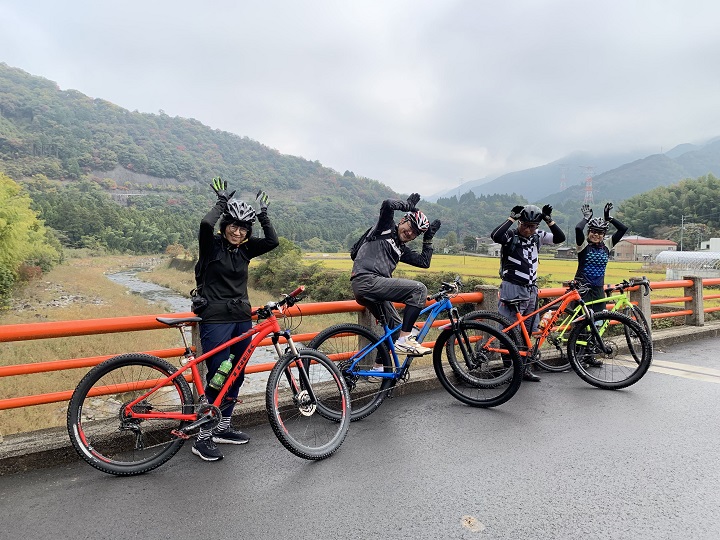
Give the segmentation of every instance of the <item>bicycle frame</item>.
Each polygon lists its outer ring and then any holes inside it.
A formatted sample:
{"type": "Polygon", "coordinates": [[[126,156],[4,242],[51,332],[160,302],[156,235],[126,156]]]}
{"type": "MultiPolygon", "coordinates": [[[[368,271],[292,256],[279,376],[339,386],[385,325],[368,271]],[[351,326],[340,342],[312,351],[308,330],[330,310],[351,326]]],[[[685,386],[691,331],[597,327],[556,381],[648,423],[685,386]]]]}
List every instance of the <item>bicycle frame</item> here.
{"type": "MultiPolygon", "coordinates": [[[[365,370],[353,371],[358,376],[382,378],[397,379],[405,372],[414,357],[409,355],[401,365],[391,336],[402,329],[399,326],[391,330],[386,324],[383,324],[384,335],[376,342],[368,344],[354,355],[355,359],[350,366],[351,371],[355,365],[371,351],[385,343],[387,343],[393,359],[394,365],[394,369],[392,373],[380,372],[365,370]]],[[[448,310],[451,315],[451,320],[458,320],[457,309],[452,304],[449,298],[445,297],[440,301],[424,308],[419,315],[429,313],[417,336],[417,339],[420,343],[429,332],[433,323],[441,312],[448,310]]]]}
{"type": "MultiPolygon", "coordinates": [[[[280,336],[285,337],[292,352],[297,356],[297,351],[289,333],[281,329],[276,316],[273,314],[264,321],[258,323],[245,333],[231,339],[198,357],[192,358],[188,363],[173,374],[160,380],[146,393],[126,405],[125,412],[128,418],[147,419],[158,419],[162,418],[185,421],[198,421],[184,428],[189,431],[206,420],[197,413],[171,413],[158,411],[149,413],[135,412],[133,407],[161,388],[170,384],[176,378],[190,370],[192,382],[198,393],[198,403],[207,403],[203,381],[197,366],[215,354],[249,337],[254,336],[246,350],[227,378],[212,405],[219,408],[228,390],[240,375],[258,345],[267,336],[273,333],[273,344],[280,358],[282,354],[278,342],[280,336]]],[[[305,384],[309,392],[313,392],[311,385],[305,384]]],[[[302,379],[305,374],[303,370],[298,370],[302,379]]],[[[295,387],[301,387],[296,382],[295,387]]]]}
{"type": "MultiPolygon", "coordinates": [[[[617,311],[624,308],[633,306],[626,293],[621,293],[612,296],[585,302],[586,307],[594,304],[603,303],[613,303],[613,307],[609,311],[617,311]]],[[[556,339],[563,339],[567,330],[571,328],[573,322],[577,320],[582,310],[582,306],[577,306],[564,320],[556,325],[549,324],[547,325],[551,330],[560,329],[556,339]]],[[[601,336],[604,330],[604,325],[600,329],[601,336]]]]}

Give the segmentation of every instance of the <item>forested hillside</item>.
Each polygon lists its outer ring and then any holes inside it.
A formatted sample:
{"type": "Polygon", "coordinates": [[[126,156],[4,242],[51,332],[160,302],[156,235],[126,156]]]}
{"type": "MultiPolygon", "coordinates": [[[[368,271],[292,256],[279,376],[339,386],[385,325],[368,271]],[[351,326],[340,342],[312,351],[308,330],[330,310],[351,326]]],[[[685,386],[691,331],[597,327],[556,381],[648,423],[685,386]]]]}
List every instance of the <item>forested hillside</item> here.
{"type": "MultiPolygon", "coordinates": [[[[198,222],[215,200],[209,184],[212,176],[224,176],[238,196],[253,203],[255,193],[262,188],[271,195],[270,213],[279,234],[309,251],[346,251],[360,233],[376,219],[381,201],[389,197],[404,197],[414,189],[410,186],[402,196],[381,183],[346,170],[343,174],[303,158],[285,155],[254,140],[211,128],[196,120],[129,111],[104,100],[91,98],[76,90],[60,90],[55,83],[0,63],[0,169],[24,188],[38,217],[64,246],[97,248],[116,252],[157,253],[177,245],[193,252],[198,222]]],[[[569,235],[578,219],[584,193],[563,192],[562,196],[532,201],[519,187],[516,194],[476,196],[473,192],[419,204],[432,219],[439,218],[444,222],[436,238],[437,248],[474,249],[476,236],[485,236],[507,217],[509,209],[516,204],[549,202],[555,204],[554,218],[569,235]]],[[[608,199],[614,201],[619,215],[625,215],[622,199],[628,195],[626,187],[640,180],[655,181],[713,165],[717,146],[709,144],[630,163],[596,179],[597,213],[608,199]]],[[[657,221],[651,223],[632,220],[631,233],[672,234],[657,221]]],[[[687,214],[698,213],[686,207],[687,214]]]]}
{"type": "Polygon", "coordinates": [[[669,239],[680,243],[681,235],[684,239],[683,245],[685,250],[698,250],[701,241],[714,237],[720,237],[720,180],[712,175],[707,175],[694,180],[689,179],[668,187],[660,187],[624,201],[621,215],[622,221],[638,234],[650,237],[669,239]]]}

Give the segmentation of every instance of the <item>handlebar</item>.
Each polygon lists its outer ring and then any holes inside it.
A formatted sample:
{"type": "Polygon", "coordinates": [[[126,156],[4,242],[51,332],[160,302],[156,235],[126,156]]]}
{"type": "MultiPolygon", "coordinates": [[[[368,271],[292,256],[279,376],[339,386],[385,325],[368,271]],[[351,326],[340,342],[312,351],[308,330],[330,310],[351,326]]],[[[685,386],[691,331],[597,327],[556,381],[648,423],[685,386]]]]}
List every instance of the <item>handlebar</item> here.
{"type": "Polygon", "coordinates": [[[446,282],[442,282],[440,287],[440,291],[432,296],[428,296],[427,299],[436,301],[445,296],[449,293],[457,293],[461,290],[462,286],[462,282],[459,276],[456,276],[455,280],[451,283],[446,282]]]}
{"type": "Polygon", "coordinates": [[[269,317],[272,311],[280,309],[283,305],[291,307],[300,300],[299,295],[306,290],[306,286],[301,285],[278,301],[273,301],[269,302],[262,307],[252,311],[251,316],[257,315],[264,318],[269,317]]]}
{"type": "Polygon", "coordinates": [[[613,291],[617,290],[621,293],[623,293],[625,289],[632,287],[639,286],[643,287],[643,295],[648,296],[650,292],[651,288],[648,280],[646,276],[641,277],[643,278],[632,278],[629,280],[623,280],[621,283],[613,285],[604,289],[606,294],[610,293],[613,291]]]}

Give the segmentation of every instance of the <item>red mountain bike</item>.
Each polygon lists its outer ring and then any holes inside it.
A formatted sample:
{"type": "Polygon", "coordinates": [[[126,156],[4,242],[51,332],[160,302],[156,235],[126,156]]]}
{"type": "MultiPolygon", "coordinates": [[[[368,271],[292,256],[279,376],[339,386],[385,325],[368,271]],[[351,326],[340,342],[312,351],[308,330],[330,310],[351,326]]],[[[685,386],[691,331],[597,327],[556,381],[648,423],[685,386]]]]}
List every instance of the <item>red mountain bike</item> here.
{"type": "Polygon", "coordinates": [[[130,353],[108,359],[88,372],[75,389],[68,407],[67,426],[71,441],[80,456],[92,466],[104,472],[119,475],[134,475],[149,471],[167,462],[200,427],[211,428],[219,423],[226,394],[262,340],[270,334],[279,359],[269,375],[265,395],[268,418],[276,436],[287,449],[304,459],[317,460],[333,455],[345,439],[350,421],[350,399],[345,381],[335,364],[323,354],[315,350],[295,347],[289,330],[282,330],[274,311],[283,312],[297,302],[304,287],[300,287],[277,302],[271,302],[253,312],[260,321],[248,331],[195,358],[181,328],[203,321],[199,317],[177,318],[156,318],[160,322],[180,329],[185,345],[185,352],[179,369],[163,359],[143,353],[130,353]],[[251,336],[251,343],[230,373],[214,402],[209,403],[204,393],[204,383],[197,366],[211,356],[251,336]],[[287,348],[282,352],[279,344],[280,337],[286,340],[287,348]],[[322,414],[327,409],[334,410],[333,415],[322,414]],[[191,383],[198,398],[194,401],[191,383]]]}

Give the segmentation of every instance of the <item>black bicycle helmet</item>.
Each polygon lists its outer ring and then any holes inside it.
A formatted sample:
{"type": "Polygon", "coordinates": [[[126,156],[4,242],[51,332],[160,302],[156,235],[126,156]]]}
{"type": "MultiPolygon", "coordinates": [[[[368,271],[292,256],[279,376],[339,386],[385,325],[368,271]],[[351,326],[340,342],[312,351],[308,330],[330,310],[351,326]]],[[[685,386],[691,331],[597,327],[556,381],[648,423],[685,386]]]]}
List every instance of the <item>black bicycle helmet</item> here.
{"type": "Polygon", "coordinates": [[[540,208],[531,204],[529,204],[524,206],[524,207],[520,214],[519,221],[526,223],[539,224],[542,220],[542,212],[540,208]]]}
{"type": "Polygon", "coordinates": [[[588,223],[588,229],[602,232],[603,234],[607,232],[609,225],[602,217],[596,217],[591,219],[588,223]]]}

